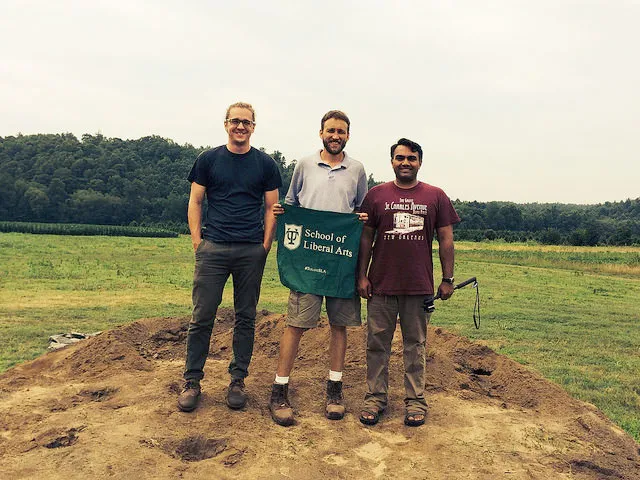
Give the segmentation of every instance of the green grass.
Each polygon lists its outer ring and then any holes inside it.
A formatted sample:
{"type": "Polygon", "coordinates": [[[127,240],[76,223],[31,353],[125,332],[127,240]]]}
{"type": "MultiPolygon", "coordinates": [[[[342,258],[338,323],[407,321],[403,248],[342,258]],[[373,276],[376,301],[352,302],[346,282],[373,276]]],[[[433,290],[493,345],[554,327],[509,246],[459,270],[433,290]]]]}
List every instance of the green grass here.
{"type": "MultiPolygon", "coordinates": [[[[640,328],[640,248],[621,248],[549,247],[519,244],[458,242],[456,258],[456,279],[460,281],[471,276],[478,277],[482,302],[482,323],[480,331],[474,328],[472,318],[474,292],[470,287],[460,290],[447,302],[437,301],[433,323],[480,342],[538,371],[547,378],[561,385],[576,398],[593,403],[631,435],[640,441],[640,328]]],[[[193,255],[188,237],[166,238],[84,237],[1,233],[0,242],[0,372],[46,351],[48,335],[72,331],[89,332],[108,329],[144,317],[190,315],[193,255]]],[[[260,308],[285,313],[288,291],[279,283],[274,251],[269,256],[263,280],[260,308]]],[[[225,290],[223,306],[232,306],[232,290],[230,285],[225,290]]]]}
{"type": "MultiPolygon", "coordinates": [[[[623,276],[585,273],[586,265],[598,262],[594,257],[585,263],[583,256],[570,268],[563,262],[556,268],[509,264],[507,255],[496,260],[500,252],[493,251],[485,258],[461,250],[457,254],[456,275],[459,280],[473,275],[478,277],[482,299],[482,323],[480,331],[473,328],[472,313],[474,293],[471,289],[459,290],[449,302],[437,302],[438,311],[433,318],[433,323],[488,345],[496,351],[533,368],[549,379],[561,385],[574,397],[593,403],[619,425],[638,440],[640,436],[640,302],[640,276],[623,276]]],[[[533,256],[531,263],[539,264],[541,260],[533,256]]],[[[601,252],[593,251],[593,257],[600,256],[601,252]]]]}

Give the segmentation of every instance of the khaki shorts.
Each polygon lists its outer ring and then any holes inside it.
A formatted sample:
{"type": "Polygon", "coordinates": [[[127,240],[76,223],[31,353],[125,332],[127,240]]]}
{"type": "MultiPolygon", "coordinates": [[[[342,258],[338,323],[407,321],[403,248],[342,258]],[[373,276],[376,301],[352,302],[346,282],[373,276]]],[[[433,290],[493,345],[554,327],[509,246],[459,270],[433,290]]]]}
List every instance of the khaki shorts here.
{"type": "MultiPolygon", "coordinates": [[[[295,327],[308,329],[316,327],[319,321],[323,296],[298,292],[294,291],[290,291],[288,306],[288,316],[286,324],[295,327]]],[[[330,325],[339,326],[361,326],[361,308],[359,295],[349,299],[329,297],[324,297],[330,325]]]]}

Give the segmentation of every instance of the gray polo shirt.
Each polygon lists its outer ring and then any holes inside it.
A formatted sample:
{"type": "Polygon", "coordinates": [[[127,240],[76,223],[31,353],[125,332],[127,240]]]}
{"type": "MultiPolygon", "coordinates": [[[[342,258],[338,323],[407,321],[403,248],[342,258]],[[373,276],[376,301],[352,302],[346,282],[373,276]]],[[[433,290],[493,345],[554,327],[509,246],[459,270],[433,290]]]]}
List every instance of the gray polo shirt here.
{"type": "Polygon", "coordinates": [[[288,192],[285,199],[286,204],[317,210],[345,213],[351,213],[360,207],[368,190],[366,174],[362,163],[348,156],[346,152],[342,163],[332,168],[320,158],[320,150],[311,155],[303,158],[296,163],[288,192]]]}

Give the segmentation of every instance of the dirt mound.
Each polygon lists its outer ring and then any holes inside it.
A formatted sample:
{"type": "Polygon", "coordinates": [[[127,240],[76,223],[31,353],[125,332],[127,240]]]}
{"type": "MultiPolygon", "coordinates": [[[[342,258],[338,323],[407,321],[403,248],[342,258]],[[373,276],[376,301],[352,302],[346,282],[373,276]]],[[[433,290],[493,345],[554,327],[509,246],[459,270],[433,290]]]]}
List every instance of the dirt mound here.
{"type": "Polygon", "coordinates": [[[412,429],[403,425],[403,382],[400,332],[394,340],[390,369],[390,406],[378,425],[366,428],[356,419],[365,391],[365,328],[351,330],[345,369],[345,397],[348,413],[342,422],[329,421],[323,417],[328,339],[327,323],[305,334],[289,388],[298,423],[287,429],[274,424],[266,408],[285,317],[260,311],[257,319],[255,352],[246,384],[250,399],[244,411],[229,411],[224,400],[228,380],[227,367],[231,353],[233,311],[221,310],[214,330],[199,409],[187,415],[176,410],[176,396],[180,389],[188,318],[156,318],[142,320],[43,356],[0,375],[0,469],[3,478],[145,478],[358,479],[362,478],[443,479],[640,479],[640,450],[638,444],[604,417],[595,407],[570,398],[562,389],[490,349],[437,328],[429,330],[427,391],[430,408],[426,426],[412,429]]]}

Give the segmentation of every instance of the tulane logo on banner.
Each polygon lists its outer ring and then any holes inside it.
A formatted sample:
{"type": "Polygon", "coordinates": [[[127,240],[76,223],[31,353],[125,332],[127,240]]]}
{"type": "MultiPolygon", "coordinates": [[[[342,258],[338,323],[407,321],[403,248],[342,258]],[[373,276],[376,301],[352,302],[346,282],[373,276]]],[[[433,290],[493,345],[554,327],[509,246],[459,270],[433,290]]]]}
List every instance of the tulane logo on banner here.
{"type": "Polygon", "coordinates": [[[284,204],[285,213],[278,217],[277,230],[278,246],[277,257],[280,280],[286,286],[298,292],[341,298],[352,298],[355,293],[355,275],[360,237],[363,226],[356,214],[345,214],[307,209],[284,204]]]}
{"type": "Polygon", "coordinates": [[[302,225],[285,224],[284,239],[283,245],[290,250],[296,250],[300,245],[302,230],[302,225]]]}

